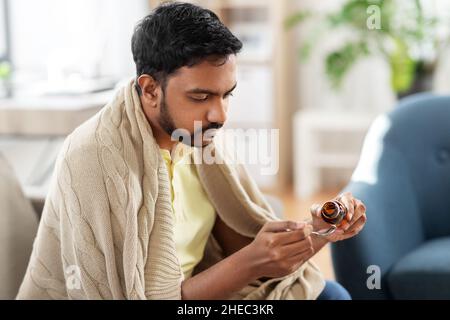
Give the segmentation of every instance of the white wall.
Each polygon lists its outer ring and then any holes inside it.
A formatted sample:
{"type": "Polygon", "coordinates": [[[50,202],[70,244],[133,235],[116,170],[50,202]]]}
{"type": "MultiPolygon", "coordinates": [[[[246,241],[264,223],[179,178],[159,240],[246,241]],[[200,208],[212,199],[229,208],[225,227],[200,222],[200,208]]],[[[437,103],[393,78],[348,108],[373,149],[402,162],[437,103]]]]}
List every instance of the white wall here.
{"type": "MultiPolygon", "coordinates": [[[[346,77],[341,90],[335,90],[330,87],[329,81],[325,73],[325,57],[330,50],[337,48],[348,35],[341,30],[334,32],[327,32],[322,35],[307,61],[300,61],[298,65],[298,106],[302,109],[311,109],[356,110],[364,112],[380,112],[390,109],[396,100],[389,85],[389,67],[381,58],[374,57],[363,59],[354,66],[346,77]]],[[[336,10],[345,1],[323,1],[303,0],[298,2],[298,8],[318,12],[328,12],[336,10]]],[[[296,28],[298,42],[297,47],[302,45],[302,39],[306,39],[314,29],[313,26],[314,22],[306,22],[302,28],[296,28]]]]}
{"type": "Polygon", "coordinates": [[[4,13],[3,9],[3,0],[1,1],[0,2],[0,57],[1,57],[5,54],[6,46],[5,32],[3,22],[3,17],[4,13]]]}
{"type": "Polygon", "coordinates": [[[46,75],[49,66],[58,67],[81,73],[87,76],[94,76],[98,74],[118,76],[132,75],[134,71],[130,42],[134,24],[149,12],[148,0],[15,0],[10,2],[11,6],[12,37],[13,41],[13,59],[15,67],[18,71],[33,71],[46,75]]]}
{"type": "MultiPolygon", "coordinates": [[[[396,101],[390,86],[390,70],[386,61],[380,57],[372,57],[364,59],[358,62],[346,77],[342,90],[336,91],[331,89],[324,71],[324,59],[328,51],[337,47],[347,35],[340,30],[335,32],[330,32],[321,38],[309,61],[299,63],[298,68],[299,75],[298,80],[298,108],[327,108],[343,110],[353,110],[382,112],[391,109],[396,101]]],[[[450,0],[423,0],[422,5],[426,13],[438,15],[441,20],[446,22],[439,32],[442,37],[449,37],[450,19],[450,0]]],[[[441,93],[450,93],[450,54],[450,50],[442,52],[442,58],[435,76],[434,91],[441,93]]],[[[297,8],[322,12],[328,12],[336,10],[345,0],[324,1],[304,0],[296,0],[297,8]]],[[[307,23],[301,28],[297,28],[297,48],[302,44],[302,40],[309,36],[312,31],[312,23],[307,23]]],[[[405,0],[392,0],[396,2],[405,0]]]]}

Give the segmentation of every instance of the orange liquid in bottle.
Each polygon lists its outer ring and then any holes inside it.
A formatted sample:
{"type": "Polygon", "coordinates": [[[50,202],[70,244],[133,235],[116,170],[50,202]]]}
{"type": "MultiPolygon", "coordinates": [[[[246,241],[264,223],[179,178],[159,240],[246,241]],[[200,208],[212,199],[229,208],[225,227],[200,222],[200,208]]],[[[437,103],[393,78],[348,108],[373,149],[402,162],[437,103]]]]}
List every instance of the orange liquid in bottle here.
{"type": "Polygon", "coordinates": [[[335,200],[331,201],[329,201],[325,203],[322,207],[321,212],[321,216],[324,221],[330,224],[336,225],[340,224],[347,214],[347,210],[345,206],[340,202],[335,200]]]}

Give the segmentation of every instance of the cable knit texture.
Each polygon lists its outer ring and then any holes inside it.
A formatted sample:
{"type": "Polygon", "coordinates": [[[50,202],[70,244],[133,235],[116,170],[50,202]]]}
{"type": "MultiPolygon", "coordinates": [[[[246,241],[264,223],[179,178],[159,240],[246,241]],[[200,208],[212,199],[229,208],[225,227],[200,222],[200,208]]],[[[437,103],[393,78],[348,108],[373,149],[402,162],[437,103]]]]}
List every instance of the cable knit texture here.
{"type": "MultiPolygon", "coordinates": [[[[173,219],[168,172],[140,103],[139,97],[132,81],[118,91],[114,99],[92,118],[75,130],[66,140],[57,160],[55,172],[44,209],[28,267],[17,297],[19,299],[180,299],[183,277],[176,253],[173,237],[173,219]]],[[[212,145],[210,149],[223,164],[196,164],[200,179],[218,214],[226,224],[241,234],[254,237],[266,221],[276,219],[265,199],[242,166],[234,165],[226,161],[224,156],[212,145]]],[[[249,285],[234,298],[279,299],[315,299],[324,288],[324,281],[318,269],[311,262],[307,262],[295,272],[287,277],[249,285]]],[[[205,256],[194,272],[199,273],[223,258],[221,249],[211,234],[205,252],[205,256]]],[[[202,154],[200,148],[192,156],[193,161],[202,154]]]]}

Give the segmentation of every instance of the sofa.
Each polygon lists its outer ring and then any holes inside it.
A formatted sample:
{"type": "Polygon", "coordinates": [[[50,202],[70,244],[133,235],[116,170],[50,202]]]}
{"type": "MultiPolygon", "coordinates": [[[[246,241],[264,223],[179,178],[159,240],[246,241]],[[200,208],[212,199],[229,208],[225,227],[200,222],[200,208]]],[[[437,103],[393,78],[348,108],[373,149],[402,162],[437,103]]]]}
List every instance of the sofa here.
{"type": "Polygon", "coordinates": [[[354,299],[450,299],[450,206],[447,202],[450,198],[450,96],[437,96],[430,94],[417,94],[403,99],[391,112],[381,115],[375,120],[366,136],[359,163],[345,189],[364,202],[367,208],[367,222],[363,231],[356,237],[332,245],[332,257],[336,278],[350,293],[354,299]]]}

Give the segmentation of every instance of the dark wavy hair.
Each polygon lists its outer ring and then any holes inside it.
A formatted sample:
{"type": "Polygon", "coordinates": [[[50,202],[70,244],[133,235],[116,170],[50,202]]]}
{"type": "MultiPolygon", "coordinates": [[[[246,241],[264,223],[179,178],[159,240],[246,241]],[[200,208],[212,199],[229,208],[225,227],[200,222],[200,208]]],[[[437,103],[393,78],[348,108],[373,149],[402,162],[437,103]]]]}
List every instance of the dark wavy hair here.
{"type": "MultiPolygon", "coordinates": [[[[167,2],[157,7],[136,25],[132,38],[132,53],[136,68],[137,77],[143,74],[151,75],[164,89],[168,77],[178,69],[184,66],[193,66],[211,57],[226,57],[231,54],[236,54],[242,49],[242,44],[220,20],[215,13],[210,10],[189,3],[167,2]]],[[[137,91],[141,94],[139,86],[137,91]]]]}

